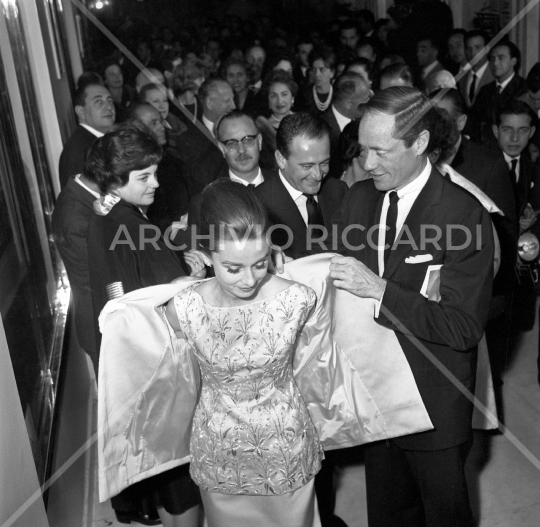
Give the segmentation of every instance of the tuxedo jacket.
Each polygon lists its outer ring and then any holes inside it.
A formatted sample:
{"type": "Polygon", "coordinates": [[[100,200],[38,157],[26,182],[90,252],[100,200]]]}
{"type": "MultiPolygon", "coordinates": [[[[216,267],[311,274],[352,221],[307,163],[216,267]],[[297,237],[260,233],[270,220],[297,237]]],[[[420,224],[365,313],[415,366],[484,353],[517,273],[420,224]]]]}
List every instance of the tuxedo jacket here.
{"type": "MultiPolygon", "coordinates": [[[[272,232],[272,243],[284,248],[285,255],[296,258],[321,250],[315,243],[312,247],[308,247],[308,232],[306,224],[297,206],[276,171],[271,177],[265,178],[265,182],[254,189],[254,193],[266,206],[272,225],[285,225],[291,230],[292,236],[282,229],[277,229],[272,232]],[[289,247],[285,249],[289,241],[291,242],[289,247]]],[[[322,213],[326,229],[331,232],[333,215],[340,206],[348,190],[347,184],[339,180],[328,176],[324,179],[317,197],[318,203],[322,213]]],[[[318,238],[318,234],[314,233],[314,238],[318,238]]]]}
{"type": "Polygon", "coordinates": [[[482,87],[478,93],[474,106],[470,109],[469,120],[470,124],[468,128],[472,139],[479,143],[498,147],[495,137],[492,130],[492,125],[496,123],[496,117],[499,110],[507,103],[518,98],[527,91],[525,79],[516,74],[500,94],[499,94],[495,80],[482,87]]]}
{"type": "Polygon", "coordinates": [[[473,142],[462,136],[461,144],[451,165],[458,173],[475,184],[490,197],[505,215],[493,214],[492,219],[498,235],[501,247],[501,264],[494,282],[494,295],[507,294],[512,288],[514,273],[514,267],[517,255],[517,238],[518,226],[513,187],[509,175],[508,168],[501,154],[491,152],[486,148],[473,142]]]}
{"type": "Polygon", "coordinates": [[[478,96],[482,88],[495,80],[492,73],[488,66],[485,70],[479,82],[477,80],[477,84],[473,101],[469,101],[468,86],[469,72],[460,79],[457,84],[460,91],[466,102],[467,106],[473,106],[478,99],[478,96]]]}
{"type": "Polygon", "coordinates": [[[341,176],[340,171],[341,161],[340,163],[339,141],[341,130],[331,106],[326,111],[321,114],[321,117],[326,121],[330,128],[331,155],[330,160],[330,171],[329,175],[338,178],[341,176]]]}
{"type": "MultiPolygon", "coordinates": [[[[409,450],[436,450],[449,448],[467,441],[471,434],[471,417],[473,406],[457,387],[429,357],[433,356],[456,378],[459,384],[474,393],[474,382],[477,346],[484,332],[491,296],[493,273],[493,239],[491,221],[488,213],[472,195],[432,169],[429,179],[414,203],[404,223],[409,232],[401,239],[408,242],[394,245],[383,275],[386,285],[377,322],[394,331],[409,363],[424,403],[434,426],[434,430],[395,439],[396,445],[409,450]],[[430,265],[441,265],[439,290],[440,300],[428,300],[420,292],[430,265]],[[427,241],[422,247],[422,232],[424,224],[441,233],[438,243],[427,241]],[[467,230],[471,237],[467,244],[467,230]],[[447,226],[455,226],[450,232],[447,226]]],[[[340,253],[358,259],[378,275],[377,232],[385,193],[376,189],[371,179],[352,186],[335,218],[338,228],[340,253]],[[346,242],[342,232],[350,225],[362,226],[348,231],[346,242]]]]}
{"type": "Polygon", "coordinates": [[[528,203],[530,203],[534,211],[540,210],[540,170],[524,152],[520,157],[520,164],[518,181],[513,180],[512,183],[514,187],[514,193],[516,204],[516,210],[518,219],[522,216],[528,203]]]}
{"type": "Polygon", "coordinates": [[[75,326],[79,343],[84,350],[91,356],[97,357],[98,351],[95,338],[95,329],[91,287],[90,283],[87,239],[90,221],[94,214],[93,203],[96,198],[73,179],[69,179],[59,195],[52,216],[52,229],[55,243],[64,263],[70,283],[73,299],[75,326]]]}
{"type": "Polygon", "coordinates": [[[79,124],[73,133],[66,142],[62,151],[59,162],[59,176],[61,188],[65,187],[69,179],[82,172],[85,162],[85,158],[86,152],[91,145],[96,141],[97,137],[85,128],[79,124]]]}
{"type": "MultiPolygon", "coordinates": [[[[228,173],[228,166],[222,152],[217,145],[217,142],[213,141],[192,123],[186,123],[187,129],[177,140],[178,148],[183,163],[186,168],[186,183],[190,197],[200,193],[207,184],[228,173]]],[[[199,121],[199,124],[204,127],[203,123],[199,121]]]]}

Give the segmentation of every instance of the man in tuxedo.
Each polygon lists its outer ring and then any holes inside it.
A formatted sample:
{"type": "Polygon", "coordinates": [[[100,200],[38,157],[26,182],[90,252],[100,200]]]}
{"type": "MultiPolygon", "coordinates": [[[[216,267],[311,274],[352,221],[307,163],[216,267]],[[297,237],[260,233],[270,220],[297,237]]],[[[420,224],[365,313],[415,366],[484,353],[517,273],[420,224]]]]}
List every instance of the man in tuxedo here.
{"type": "Polygon", "coordinates": [[[223,79],[216,78],[205,81],[199,89],[199,96],[203,111],[202,120],[196,123],[186,122],[187,130],[178,140],[178,149],[187,168],[187,178],[188,190],[191,197],[201,192],[205,185],[214,180],[222,174],[227,174],[227,167],[215,135],[215,125],[223,115],[235,109],[234,96],[231,86],[223,79]]]}
{"type": "Polygon", "coordinates": [[[474,524],[467,491],[464,468],[472,433],[471,422],[473,404],[461,391],[474,392],[477,350],[487,318],[491,294],[494,254],[491,222],[488,213],[474,197],[442,176],[429,162],[430,130],[435,121],[430,101],[415,88],[393,87],[378,93],[364,105],[358,138],[365,155],[365,168],[373,177],[353,186],[337,214],[340,256],[334,257],[330,270],[335,286],[361,297],[374,299],[374,316],[378,323],[394,332],[408,361],[434,428],[429,431],[365,445],[365,455],[369,527],[468,527],[474,524]]]}
{"type": "Polygon", "coordinates": [[[305,36],[306,37],[301,37],[296,46],[296,50],[297,64],[293,71],[293,77],[300,89],[304,89],[311,84],[311,80],[309,64],[309,55],[314,47],[311,37],[305,36]]]}
{"type": "Polygon", "coordinates": [[[359,30],[356,24],[353,20],[346,20],[341,23],[339,30],[339,38],[340,42],[344,48],[349,48],[355,50],[360,38],[359,30]]]}
{"type": "Polygon", "coordinates": [[[59,162],[59,175],[61,187],[65,187],[69,179],[82,172],[84,166],[86,150],[93,144],[95,140],[105,134],[113,125],[116,117],[114,103],[110,92],[102,84],[86,84],[77,89],[74,96],[75,110],[79,123],[76,129],[66,142],[62,151],[59,162]]]}
{"type": "Polygon", "coordinates": [[[480,89],[494,80],[494,78],[488,67],[488,56],[486,46],[488,42],[488,37],[482,30],[473,30],[468,32],[465,38],[465,51],[466,57],[471,66],[471,68],[468,73],[458,80],[458,87],[468,107],[473,106],[476,101],[480,89]]]}
{"type": "Polygon", "coordinates": [[[341,133],[347,124],[359,117],[358,106],[368,101],[371,94],[370,87],[363,77],[358,74],[350,72],[345,72],[335,81],[333,89],[333,98],[331,106],[322,114],[322,118],[326,121],[330,129],[331,150],[330,167],[330,175],[338,178],[342,175],[339,172],[340,163],[339,154],[339,138],[341,133]]]}
{"type": "MultiPolygon", "coordinates": [[[[534,112],[524,101],[511,101],[499,110],[492,130],[509,170],[516,204],[516,214],[519,219],[519,234],[530,231],[538,234],[537,214],[540,210],[540,170],[534,165],[525,151],[535,131],[536,116],[534,112]]],[[[534,324],[536,299],[534,269],[530,262],[522,262],[518,259],[512,301],[505,314],[505,324],[508,333],[488,344],[494,370],[500,377],[506,368],[507,354],[514,346],[520,333],[532,329],[534,324]]]]}
{"type": "MultiPolygon", "coordinates": [[[[221,118],[216,126],[216,132],[219,142],[219,147],[226,161],[227,171],[219,174],[218,178],[227,178],[254,189],[269,179],[277,177],[277,173],[271,170],[261,168],[259,164],[262,137],[256,124],[252,117],[240,111],[234,110],[221,118]]],[[[198,225],[200,221],[200,205],[201,195],[200,193],[191,198],[189,205],[189,225],[198,225]]],[[[186,241],[187,244],[191,247],[191,241],[186,241]]],[[[188,231],[188,240],[190,234],[188,231]]]]}
{"type": "Polygon", "coordinates": [[[474,141],[496,149],[497,145],[492,132],[492,128],[495,124],[496,117],[500,109],[507,103],[523,95],[527,91],[525,79],[517,74],[521,64],[521,54],[519,49],[512,41],[503,41],[496,45],[489,53],[489,68],[495,79],[494,81],[482,87],[479,92],[475,103],[471,110],[470,120],[472,120],[471,137],[474,141]]]}
{"type": "Polygon", "coordinates": [[[423,38],[417,42],[417,59],[420,69],[420,76],[424,84],[429,76],[434,75],[438,72],[444,69],[443,65],[438,61],[439,51],[439,45],[434,37],[426,37],[428,38],[423,38]]]}
{"type": "Polygon", "coordinates": [[[89,272],[87,238],[90,220],[94,214],[93,205],[94,201],[100,197],[100,189],[81,172],[68,180],[58,197],[52,216],[52,230],[56,246],[65,266],[71,287],[75,327],[79,344],[92,361],[97,379],[99,351],[96,339],[96,332],[89,272]]]}
{"type": "Polygon", "coordinates": [[[316,226],[322,226],[330,233],[332,224],[332,217],[347,191],[347,185],[338,179],[327,177],[330,165],[330,134],[327,123],[319,116],[313,116],[307,113],[296,113],[285,117],[281,123],[276,136],[277,149],[275,153],[279,171],[278,177],[268,179],[261,185],[255,188],[254,192],[266,206],[272,223],[285,226],[272,231],[272,242],[283,249],[286,255],[295,258],[317,250],[319,246],[313,240],[324,236],[324,232],[316,226]]]}
{"type": "Polygon", "coordinates": [[[465,54],[465,36],[467,32],[465,29],[457,28],[452,31],[447,41],[448,49],[448,56],[450,60],[450,71],[458,80],[470,70],[470,65],[465,54]]]}

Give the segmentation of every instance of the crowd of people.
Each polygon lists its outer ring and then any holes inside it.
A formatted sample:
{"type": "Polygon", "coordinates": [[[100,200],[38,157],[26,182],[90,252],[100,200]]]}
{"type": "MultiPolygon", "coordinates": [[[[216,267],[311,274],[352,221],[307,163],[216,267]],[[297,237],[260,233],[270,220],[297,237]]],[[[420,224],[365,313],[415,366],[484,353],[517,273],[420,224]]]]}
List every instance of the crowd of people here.
{"type": "MultiPolygon", "coordinates": [[[[196,34],[166,29],[134,44],[134,55],[144,68],[140,71],[117,50],[79,78],[73,100],[79,125],[64,145],[59,166],[61,190],[53,215],[54,237],[71,282],[77,339],[94,364],[100,393],[100,420],[107,429],[100,441],[100,493],[111,499],[119,521],[196,527],[202,503],[208,526],[345,526],[335,514],[335,446],[325,426],[325,412],[340,407],[338,422],[350,419],[335,363],[329,360],[325,384],[335,392],[316,395],[314,404],[326,410],[316,414],[297,383],[298,357],[318,339],[334,355],[342,352],[335,328],[340,309],[327,307],[316,284],[320,283],[369,304],[368,315],[405,356],[430,426],[402,404],[395,407],[382,437],[367,439],[350,426],[346,444],[364,444],[369,527],[405,526],[462,527],[474,525],[463,469],[471,443],[473,404],[465,392],[474,393],[479,349],[487,343],[499,420],[504,421],[502,398],[505,366],[520,333],[533,328],[536,300],[536,263],[519,258],[520,235],[537,232],[540,207],[539,136],[535,129],[540,112],[540,62],[521,77],[521,51],[506,35],[493,39],[482,31],[453,28],[450,7],[437,0],[426,0],[405,11],[394,7],[387,18],[377,20],[367,9],[303,32],[226,17],[221,25],[212,20],[196,34]],[[114,435],[114,411],[132,396],[124,429],[114,435]],[[107,302],[118,297],[128,308],[114,313],[107,302]],[[298,266],[293,280],[284,278],[291,260],[298,266]]],[[[368,354],[369,372],[384,377],[386,368],[368,354]]],[[[366,394],[355,388],[352,397],[378,404],[377,392],[366,394]]],[[[364,428],[372,428],[371,417],[354,413],[364,428]]]]}

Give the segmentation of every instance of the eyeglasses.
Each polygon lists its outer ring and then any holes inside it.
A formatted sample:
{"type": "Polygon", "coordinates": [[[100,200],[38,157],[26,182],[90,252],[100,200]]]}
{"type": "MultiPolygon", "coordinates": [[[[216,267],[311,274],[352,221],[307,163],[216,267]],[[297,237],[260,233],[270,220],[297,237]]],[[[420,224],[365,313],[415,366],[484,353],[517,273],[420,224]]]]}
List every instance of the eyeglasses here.
{"type": "Polygon", "coordinates": [[[251,147],[254,145],[258,135],[247,135],[239,140],[232,139],[221,141],[229,151],[233,151],[238,149],[240,141],[246,147],[251,147]]]}

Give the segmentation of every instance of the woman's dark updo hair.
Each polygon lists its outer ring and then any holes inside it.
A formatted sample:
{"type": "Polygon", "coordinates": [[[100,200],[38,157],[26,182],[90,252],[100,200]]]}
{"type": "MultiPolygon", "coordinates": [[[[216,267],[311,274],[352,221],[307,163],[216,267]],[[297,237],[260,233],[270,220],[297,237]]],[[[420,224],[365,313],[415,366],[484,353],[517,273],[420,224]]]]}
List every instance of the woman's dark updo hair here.
{"type": "Polygon", "coordinates": [[[132,171],[141,170],[160,163],[163,153],[161,148],[151,136],[133,127],[122,127],[104,135],[93,143],[86,156],[86,161],[83,171],[83,175],[98,186],[102,194],[106,194],[118,188],[125,186],[129,181],[129,176],[132,171]]]}
{"type": "Polygon", "coordinates": [[[341,174],[351,166],[354,159],[360,156],[361,150],[359,142],[359,129],[360,119],[353,120],[345,126],[339,137],[339,150],[341,166],[341,174]]]}
{"type": "Polygon", "coordinates": [[[432,120],[432,125],[430,131],[430,141],[427,149],[427,153],[431,160],[434,164],[446,161],[452,153],[458,140],[459,132],[455,121],[444,108],[434,107],[436,118],[432,120]]]}
{"type": "Polygon", "coordinates": [[[286,85],[291,92],[293,98],[297,96],[298,90],[298,84],[294,81],[292,76],[287,72],[283,70],[277,70],[269,72],[264,81],[261,91],[266,100],[267,99],[271,86],[274,84],[280,83],[286,85]]]}
{"type": "Polygon", "coordinates": [[[251,189],[240,183],[227,179],[219,179],[204,188],[201,198],[201,220],[199,226],[202,238],[199,242],[202,249],[208,253],[218,251],[223,241],[250,240],[265,236],[271,224],[265,207],[260,200],[256,197],[251,189]]]}

